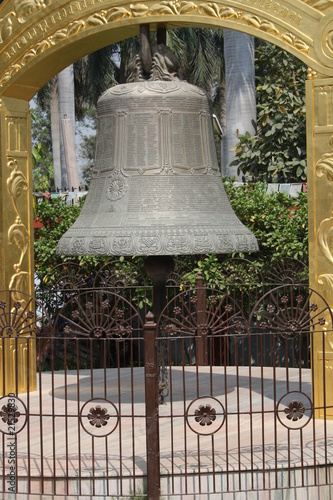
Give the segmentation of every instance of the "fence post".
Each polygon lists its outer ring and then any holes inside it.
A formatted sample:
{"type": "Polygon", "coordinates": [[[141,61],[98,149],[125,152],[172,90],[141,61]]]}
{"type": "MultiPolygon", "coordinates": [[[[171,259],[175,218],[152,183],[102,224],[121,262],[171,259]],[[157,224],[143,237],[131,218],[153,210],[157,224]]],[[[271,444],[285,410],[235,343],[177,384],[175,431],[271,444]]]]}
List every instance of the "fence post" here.
{"type": "Polygon", "coordinates": [[[154,316],[150,311],[146,316],[146,322],[144,326],[144,344],[145,366],[145,393],[146,415],[146,430],[147,452],[147,496],[148,500],[157,500],[160,495],[160,461],[159,438],[159,420],[158,377],[157,348],[156,324],[154,321],[154,316]]]}
{"type": "Polygon", "coordinates": [[[208,332],[207,327],[207,316],[206,293],[206,287],[204,286],[201,272],[199,270],[198,276],[196,280],[196,289],[197,297],[196,308],[197,322],[196,345],[196,360],[198,366],[208,366],[208,347],[207,336],[208,332]]]}

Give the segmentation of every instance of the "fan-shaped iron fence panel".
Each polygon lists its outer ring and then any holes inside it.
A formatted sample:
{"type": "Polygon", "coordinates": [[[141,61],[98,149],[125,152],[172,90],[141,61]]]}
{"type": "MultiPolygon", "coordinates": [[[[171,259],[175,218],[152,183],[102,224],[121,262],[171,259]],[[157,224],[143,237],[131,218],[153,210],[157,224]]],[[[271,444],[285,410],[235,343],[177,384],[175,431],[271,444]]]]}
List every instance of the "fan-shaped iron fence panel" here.
{"type": "Polygon", "coordinates": [[[333,439],[333,422],[327,418],[332,410],[325,395],[328,391],[329,373],[322,367],[316,372],[315,354],[310,354],[310,346],[320,343],[325,354],[325,338],[332,333],[332,314],[329,306],[322,297],[304,285],[287,284],[275,288],[258,299],[249,316],[245,317],[238,301],[221,291],[209,290],[202,286],[177,295],[166,306],[157,323],[157,330],[160,359],[160,397],[162,401],[159,412],[162,492],[167,490],[170,497],[180,491],[183,495],[195,493],[202,496],[217,493],[298,487],[323,485],[329,482],[330,466],[333,456],[326,443],[333,439]],[[313,386],[321,379],[323,387],[320,397],[313,386]],[[197,352],[203,348],[203,356],[197,352]]]}
{"type": "Polygon", "coordinates": [[[126,287],[73,289],[64,295],[51,316],[40,302],[17,291],[0,292],[0,337],[3,394],[0,403],[0,427],[2,490],[9,491],[14,470],[16,494],[31,493],[90,497],[125,498],[147,492],[148,498],[155,500],[159,496],[175,499],[189,494],[206,499],[211,495],[282,488],[320,487],[331,484],[333,428],[333,398],[331,394],[332,311],[323,298],[305,285],[291,282],[254,294],[243,280],[237,291],[224,286],[208,288],[199,274],[194,288],[168,287],[169,299],[159,318],[147,313],[150,304],[140,307],[126,287]],[[14,386],[10,388],[8,366],[14,367],[14,386]],[[26,374],[27,385],[19,386],[22,372],[26,374]]]}
{"type": "Polygon", "coordinates": [[[143,479],[147,473],[146,458],[146,418],[144,352],[144,322],[139,311],[122,296],[106,290],[74,290],[71,297],[51,320],[42,306],[31,297],[14,291],[1,291],[0,312],[0,344],[3,394],[0,400],[1,492],[14,492],[18,495],[31,494],[58,496],[81,496],[88,498],[101,495],[106,498],[119,497],[143,491],[143,479]],[[13,367],[18,381],[9,389],[7,364],[13,367]],[[35,371],[27,370],[25,387],[19,387],[20,375],[29,364],[35,371]],[[24,359],[21,352],[29,351],[24,359]]]}

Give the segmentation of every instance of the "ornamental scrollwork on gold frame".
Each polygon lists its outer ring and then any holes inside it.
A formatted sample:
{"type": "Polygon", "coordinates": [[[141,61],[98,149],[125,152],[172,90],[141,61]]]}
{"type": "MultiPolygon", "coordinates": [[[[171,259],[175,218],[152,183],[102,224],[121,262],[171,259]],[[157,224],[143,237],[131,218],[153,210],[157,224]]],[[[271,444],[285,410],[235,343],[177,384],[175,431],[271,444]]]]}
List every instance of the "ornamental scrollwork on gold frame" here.
{"type": "MultiPolygon", "coordinates": [[[[323,254],[328,261],[333,265],[333,255],[330,242],[333,232],[333,206],[332,204],[329,217],[321,221],[318,229],[317,236],[318,245],[323,254]]],[[[317,177],[321,178],[326,175],[328,181],[333,181],[333,152],[328,153],[324,153],[317,162],[315,168],[317,177]]],[[[320,286],[324,287],[326,300],[331,304],[333,303],[333,274],[326,273],[318,276],[318,283],[320,286]]],[[[333,135],[329,141],[331,147],[333,147],[333,135]]],[[[333,342],[330,341],[331,348],[333,349],[333,342]]]]}
{"type": "Polygon", "coordinates": [[[333,6],[333,0],[302,0],[303,2],[312,7],[320,11],[324,11],[333,6]]]}
{"type": "Polygon", "coordinates": [[[329,218],[322,220],[319,226],[317,235],[318,239],[318,243],[319,247],[327,260],[333,264],[333,255],[331,249],[330,241],[333,233],[333,207],[332,205],[329,218]]]}
{"type": "Polygon", "coordinates": [[[0,43],[4,42],[12,33],[16,21],[21,24],[25,23],[29,17],[37,11],[45,7],[51,3],[51,0],[14,0],[14,10],[10,11],[3,19],[0,19],[0,43]]]}
{"type": "Polygon", "coordinates": [[[280,39],[297,50],[306,54],[308,54],[310,47],[303,41],[291,33],[281,33],[278,29],[272,22],[258,16],[243,11],[239,11],[229,6],[220,4],[213,2],[195,3],[191,1],[184,0],[180,2],[177,0],[162,0],[161,2],[150,5],[140,3],[114,7],[102,10],[95,14],[86,16],[78,20],[69,23],[67,27],[58,30],[44,40],[38,43],[24,54],[20,62],[12,65],[0,80],[0,87],[4,85],[10,78],[31,60],[51,47],[64,40],[74,36],[86,29],[104,25],[124,19],[131,19],[139,17],[148,17],[156,15],[186,15],[196,13],[222,20],[231,20],[237,23],[243,24],[272,35],[280,39]]]}
{"type": "Polygon", "coordinates": [[[333,275],[331,274],[323,274],[318,276],[318,284],[325,288],[325,297],[326,301],[330,304],[333,304],[333,275]]]}
{"type": "MultiPolygon", "coordinates": [[[[331,153],[326,153],[322,154],[322,155],[316,164],[315,168],[317,177],[321,178],[325,175],[327,176],[328,181],[333,181],[333,152],[329,152],[331,153]]],[[[332,135],[329,141],[330,146],[333,148],[333,137],[332,135]]]]}
{"type": "Polygon", "coordinates": [[[21,267],[23,259],[28,250],[29,244],[29,235],[27,230],[25,226],[21,221],[20,217],[17,217],[14,224],[11,225],[8,231],[8,240],[10,244],[15,243],[19,249],[21,253],[20,258],[18,263],[13,266],[16,272],[21,270],[21,267]]]}
{"type": "MultiPolygon", "coordinates": [[[[18,262],[13,265],[15,273],[14,273],[9,284],[9,288],[12,289],[25,290],[28,282],[28,273],[25,271],[21,271],[23,260],[29,249],[29,233],[26,227],[22,222],[21,216],[17,202],[17,199],[21,196],[22,192],[28,190],[28,183],[26,178],[23,173],[19,170],[19,166],[17,160],[11,156],[7,160],[7,166],[11,173],[10,174],[7,180],[7,189],[11,199],[16,215],[15,222],[10,227],[8,231],[8,243],[16,245],[20,252],[20,256],[18,262]]],[[[17,299],[21,298],[18,294],[17,299]]]]}
{"type": "Polygon", "coordinates": [[[7,180],[7,189],[12,201],[16,214],[20,217],[19,210],[16,201],[19,196],[20,196],[22,191],[27,191],[28,187],[28,183],[26,178],[22,172],[18,168],[18,163],[16,159],[12,158],[8,158],[7,165],[8,169],[12,172],[7,180]]]}
{"type": "Polygon", "coordinates": [[[29,281],[29,273],[22,270],[22,263],[24,258],[28,251],[30,238],[28,232],[26,228],[19,217],[17,217],[15,223],[9,228],[8,233],[8,239],[10,244],[15,243],[17,247],[20,251],[20,257],[18,262],[13,266],[15,272],[12,276],[9,285],[9,290],[15,290],[15,295],[14,293],[15,300],[20,300],[24,306],[26,302],[25,295],[19,292],[22,290],[27,290],[29,281]]]}
{"type": "MultiPolygon", "coordinates": [[[[320,223],[319,228],[317,234],[318,241],[318,245],[327,260],[333,265],[333,255],[331,249],[330,241],[332,237],[333,231],[333,205],[332,205],[329,218],[325,219],[320,223]]],[[[318,283],[323,289],[325,294],[325,298],[328,304],[333,304],[333,274],[327,273],[319,275],[318,279],[318,283]]],[[[333,339],[331,335],[327,335],[325,341],[329,349],[333,351],[333,339]]]]}
{"type": "Polygon", "coordinates": [[[316,175],[321,178],[325,175],[326,175],[329,181],[333,181],[333,153],[324,153],[316,165],[316,175]]]}

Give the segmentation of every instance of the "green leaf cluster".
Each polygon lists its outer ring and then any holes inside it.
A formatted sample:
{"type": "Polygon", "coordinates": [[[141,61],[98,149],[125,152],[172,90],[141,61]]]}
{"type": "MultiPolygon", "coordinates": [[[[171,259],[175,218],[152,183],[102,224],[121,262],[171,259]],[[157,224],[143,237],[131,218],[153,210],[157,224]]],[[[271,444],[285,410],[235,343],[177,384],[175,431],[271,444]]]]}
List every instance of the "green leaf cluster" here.
{"type": "MultiPolygon", "coordinates": [[[[83,205],[83,197],[80,201],[78,205],[68,205],[60,197],[48,201],[44,201],[35,205],[35,218],[42,222],[43,226],[38,232],[38,236],[35,240],[34,246],[35,264],[35,271],[38,278],[42,281],[52,268],[64,262],[64,257],[57,255],[56,250],[57,244],[61,237],[77,219],[83,205]]],[[[74,261],[81,265],[92,269],[104,265],[105,257],[80,256],[69,260],[74,261]]]]}
{"type": "Polygon", "coordinates": [[[257,132],[254,137],[248,132],[239,136],[239,141],[235,148],[236,159],[229,165],[237,165],[239,172],[251,175],[254,179],[266,182],[293,182],[306,179],[306,125],[305,90],[306,68],[302,62],[281,49],[261,41],[256,45],[256,80],[257,102],[257,132]]]}
{"type": "Polygon", "coordinates": [[[308,263],[308,228],[307,197],[306,193],[300,193],[297,198],[290,197],[281,192],[266,194],[266,185],[260,182],[238,186],[230,179],[224,179],[224,185],[233,209],[240,220],[253,232],[257,239],[260,251],[252,256],[250,260],[255,260],[259,266],[269,269],[272,262],[289,258],[297,259],[308,263]]]}

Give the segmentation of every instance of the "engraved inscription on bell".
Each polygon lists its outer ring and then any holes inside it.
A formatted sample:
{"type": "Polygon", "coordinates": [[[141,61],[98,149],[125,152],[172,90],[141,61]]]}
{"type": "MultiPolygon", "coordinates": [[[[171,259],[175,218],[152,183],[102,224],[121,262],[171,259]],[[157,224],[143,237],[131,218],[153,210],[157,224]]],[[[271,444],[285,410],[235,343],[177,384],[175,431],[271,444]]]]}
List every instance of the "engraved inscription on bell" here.
{"type": "Polygon", "coordinates": [[[195,87],[185,82],[162,82],[154,82],[138,82],[125,84],[133,88],[131,93],[119,93],[116,86],[103,93],[98,105],[99,124],[97,139],[97,150],[94,175],[113,170],[119,170],[126,175],[136,175],[180,173],[204,173],[208,167],[218,171],[217,162],[213,160],[216,155],[214,141],[209,140],[213,135],[211,117],[207,97],[202,91],[198,93],[195,87]]]}
{"type": "Polygon", "coordinates": [[[153,169],[159,167],[158,132],[156,124],[156,112],[155,114],[147,112],[148,113],[133,113],[127,117],[127,128],[128,136],[127,144],[123,144],[126,154],[125,164],[123,168],[123,172],[130,173],[138,172],[141,170],[153,169]]]}
{"type": "Polygon", "coordinates": [[[172,151],[173,165],[184,170],[189,169],[194,169],[198,170],[198,167],[203,170],[205,166],[202,139],[202,132],[200,124],[200,115],[197,113],[193,113],[177,111],[173,113],[172,120],[172,147],[172,151]]]}
{"type": "MultiPolygon", "coordinates": [[[[163,220],[167,224],[174,224],[174,220],[178,220],[178,224],[192,224],[193,219],[196,220],[201,217],[203,213],[207,214],[208,223],[219,223],[220,218],[226,214],[220,208],[224,203],[228,201],[224,190],[219,189],[217,185],[219,179],[214,176],[176,176],[176,182],[173,176],[161,177],[155,176],[153,180],[146,177],[141,177],[131,184],[131,189],[129,193],[128,205],[127,209],[129,219],[145,221],[153,223],[163,220]],[[147,183],[151,186],[151,190],[147,190],[147,183]]],[[[226,222],[229,226],[238,222],[236,216],[232,213],[226,222]]]]}

